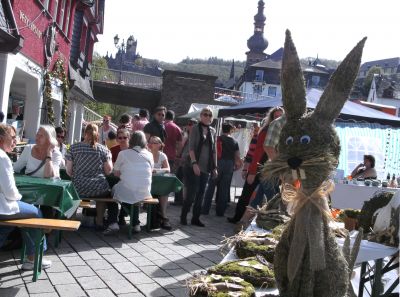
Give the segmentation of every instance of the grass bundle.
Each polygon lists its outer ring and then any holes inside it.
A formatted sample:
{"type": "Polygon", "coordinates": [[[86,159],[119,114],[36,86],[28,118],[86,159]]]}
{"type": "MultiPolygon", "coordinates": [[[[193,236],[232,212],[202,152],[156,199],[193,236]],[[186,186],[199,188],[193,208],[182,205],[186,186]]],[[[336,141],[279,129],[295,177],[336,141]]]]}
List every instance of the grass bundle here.
{"type": "Polygon", "coordinates": [[[252,284],[248,283],[243,279],[239,277],[231,276],[225,276],[213,274],[208,275],[197,275],[187,281],[187,285],[189,289],[189,296],[198,297],[255,297],[255,290],[252,284]]]}

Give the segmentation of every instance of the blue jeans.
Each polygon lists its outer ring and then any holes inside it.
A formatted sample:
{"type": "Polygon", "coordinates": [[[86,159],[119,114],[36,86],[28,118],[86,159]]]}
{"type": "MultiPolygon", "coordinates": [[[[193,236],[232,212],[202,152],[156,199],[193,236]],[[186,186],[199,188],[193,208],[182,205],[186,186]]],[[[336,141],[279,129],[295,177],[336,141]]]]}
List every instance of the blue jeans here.
{"type": "Polygon", "coordinates": [[[261,181],[258,188],[255,198],[250,202],[250,206],[256,209],[257,209],[258,206],[261,206],[264,199],[264,194],[266,197],[267,201],[268,201],[274,197],[279,191],[279,179],[277,178],[271,178],[273,179],[261,181]]]}
{"type": "Polygon", "coordinates": [[[195,175],[191,166],[185,166],[184,171],[187,189],[186,199],[184,200],[181,214],[181,218],[186,219],[187,215],[193,203],[193,212],[192,221],[196,221],[199,220],[205,189],[210,176],[210,174],[208,173],[201,172],[200,176],[195,175]]]}
{"type": "MultiPolygon", "coordinates": [[[[0,215],[0,220],[15,219],[37,218],[41,218],[42,216],[41,210],[33,205],[21,201],[17,201],[19,208],[19,212],[15,214],[11,215],[0,215]]],[[[35,246],[34,239],[37,231],[39,230],[30,228],[26,230],[29,234],[29,236],[23,232],[22,232],[23,239],[26,245],[26,253],[30,256],[35,254],[35,246]]],[[[13,227],[0,226],[0,247],[2,246],[7,238],[8,234],[15,228],[13,227]]],[[[47,248],[46,239],[44,241],[44,250],[48,249],[47,248]]]]}
{"type": "Polygon", "coordinates": [[[230,200],[230,186],[232,178],[234,167],[234,162],[231,160],[218,160],[218,177],[216,180],[211,178],[208,184],[206,192],[202,209],[202,214],[208,214],[211,207],[212,200],[215,190],[215,186],[218,186],[216,201],[216,212],[217,216],[223,216],[226,209],[227,205],[230,200]]]}

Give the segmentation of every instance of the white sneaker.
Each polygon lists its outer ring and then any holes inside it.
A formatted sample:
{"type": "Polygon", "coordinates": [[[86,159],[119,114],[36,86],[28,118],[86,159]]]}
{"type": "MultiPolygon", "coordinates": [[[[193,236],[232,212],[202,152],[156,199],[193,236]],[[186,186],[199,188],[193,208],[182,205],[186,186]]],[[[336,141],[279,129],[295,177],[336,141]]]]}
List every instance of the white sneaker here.
{"type": "Polygon", "coordinates": [[[110,235],[115,233],[119,231],[119,227],[118,223],[114,223],[110,225],[109,225],[105,231],[104,230],[103,235],[110,235]]]}
{"type": "Polygon", "coordinates": [[[133,231],[137,233],[139,233],[141,230],[140,224],[133,226],[133,231]]]}
{"type": "MultiPolygon", "coordinates": [[[[34,268],[34,261],[32,261],[27,258],[26,258],[24,263],[22,265],[21,269],[24,270],[33,270],[34,268]]],[[[46,269],[50,268],[52,264],[51,260],[45,259],[47,258],[42,258],[42,269],[46,269]]]]}

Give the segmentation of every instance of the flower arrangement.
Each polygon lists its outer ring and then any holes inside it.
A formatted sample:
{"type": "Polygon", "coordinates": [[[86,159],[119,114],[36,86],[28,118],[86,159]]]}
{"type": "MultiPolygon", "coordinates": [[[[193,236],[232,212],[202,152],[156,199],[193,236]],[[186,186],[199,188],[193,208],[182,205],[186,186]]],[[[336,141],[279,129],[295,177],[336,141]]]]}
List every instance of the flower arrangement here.
{"type": "Polygon", "coordinates": [[[69,86],[68,78],[67,77],[63,59],[59,58],[55,63],[53,71],[46,71],[44,75],[44,94],[43,94],[46,105],[47,115],[49,124],[55,125],[55,119],[53,106],[52,91],[51,81],[53,78],[57,78],[61,80],[61,87],[63,91],[63,102],[61,114],[61,126],[66,128],[66,122],[69,102],[67,94],[68,94],[69,86]]]}

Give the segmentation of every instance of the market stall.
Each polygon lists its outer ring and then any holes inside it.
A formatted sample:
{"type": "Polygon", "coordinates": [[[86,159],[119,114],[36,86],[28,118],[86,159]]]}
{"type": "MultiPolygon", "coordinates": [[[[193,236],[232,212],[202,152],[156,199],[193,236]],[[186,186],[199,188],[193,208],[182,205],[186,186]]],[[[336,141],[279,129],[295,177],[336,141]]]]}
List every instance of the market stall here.
{"type": "MultiPolygon", "coordinates": [[[[383,179],[388,173],[393,174],[400,175],[400,118],[361,105],[348,100],[344,105],[339,116],[335,122],[335,130],[339,137],[341,145],[341,151],[338,168],[342,170],[346,176],[362,161],[364,154],[370,154],[375,156],[376,160],[376,168],[379,178],[383,179]]],[[[222,118],[227,117],[240,117],[247,115],[261,114],[276,106],[282,106],[282,99],[278,98],[267,100],[261,100],[225,108],[218,109],[218,117],[222,118]]],[[[312,89],[308,89],[306,95],[306,105],[308,109],[314,109],[322,94],[322,90],[312,89]]]]}

